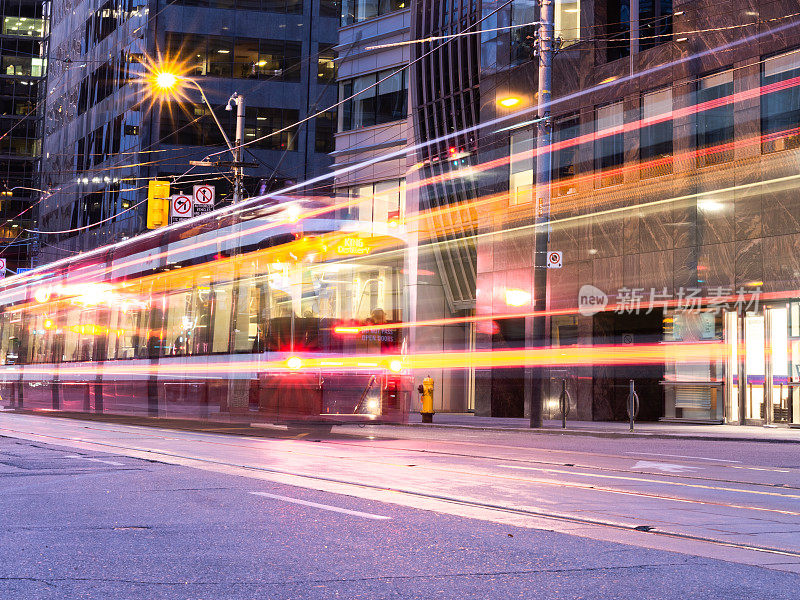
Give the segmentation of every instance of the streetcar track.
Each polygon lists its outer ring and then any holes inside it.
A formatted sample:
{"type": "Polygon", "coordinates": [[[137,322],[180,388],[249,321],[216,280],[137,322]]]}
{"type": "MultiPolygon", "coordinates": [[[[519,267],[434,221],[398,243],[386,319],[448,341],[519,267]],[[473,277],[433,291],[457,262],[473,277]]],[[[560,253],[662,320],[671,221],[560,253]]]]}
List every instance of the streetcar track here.
{"type": "MultiPolygon", "coordinates": [[[[599,527],[629,532],[637,532],[665,538],[705,543],[716,546],[800,559],[800,552],[778,548],[735,542],[665,530],[599,519],[531,509],[508,506],[402,488],[346,480],[314,474],[301,473],[287,470],[261,466],[236,464],[231,462],[187,455],[161,450],[140,449],[124,445],[98,441],[83,440],[47,434],[24,432],[3,428],[2,430],[36,437],[67,441],[78,441],[85,444],[130,451],[150,455],[154,455],[224,467],[255,471],[347,486],[375,491],[390,492],[425,499],[445,502],[466,507],[577,524],[599,527]]],[[[633,495],[641,495],[635,492],[629,493],[633,495]]],[[[689,499],[680,501],[693,502],[689,499]]]]}
{"type": "MultiPolygon", "coordinates": [[[[745,505],[673,496],[587,484],[548,479],[516,477],[486,473],[475,472],[474,475],[487,479],[497,479],[577,489],[682,503],[764,512],[800,517],[800,512],[749,505],[745,505]]],[[[154,452],[153,450],[76,438],[71,438],[28,432],[29,435],[40,435],[56,439],[104,445],[142,452],[154,452]]],[[[401,468],[418,467],[413,465],[366,459],[364,457],[338,456],[337,459],[372,463],[383,466],[392,466],[401,468]]],[[[727,491],[775,496],[790,499],[797,498],[791,495],[747,490],[731,489],[727,491]]],[[[462,470],[446,469],[426,464],[425,469],[450,474],[462,474],[462,470]]],[[[279,449],[280,452],[305,456],[317,459],[322,458],[318,454],[279,449]]],[[[222,443],[203,439],[199,440],[193,439],[206,444],[221,446],[244,447],[240,444],[222,443]]],[[[694,484],[681,484],[686,487],[714,490],[722,490],[717,487],[694,484]]],[[[640,479],[639,481],[647,483],[665,483],[655,480],[640,479]]],[[[576,475],[566,471],[566,475],[576,475]]],[[[604,477],[598,473],[597,477],[604,477]]],[[[186,458],[192,457],[177,455],[186,458]]],[[[590,476],[593,474],[582,474],[590,476]]]]}
{"type": "MultiPolygon", "coordinates": [[[[540,461],[532,459],[507,458],[423,449],[391,447],[387,448],[366,442],[358,444],[339,440],[320,440],[315,441],[331,445],[353,446],[361,448],[366,445],[396,452],[402,451],[434,454],[462,458],[527,463],[546,466],[552,466],[630,474],[635,473],[665,479],[682,479],[747,486],[792,490],[800,489],[798,486],[725,479],[659,472],[645,471],[633,471],[611,467],[579,465],[571,463],[540,461]]],[[[666,500],[723,506],[741,509],[772,512],[794,516],[800,516],[798,512],[752,506],[734,505],[672,496],[652,495],[646,493],[571,482],[529,478],[509,477],[483,473],[475,473],[484,477],[501,478],[527,482],[584,489],[617,494],[626,494],[660,498],[666,500]]],[[[757,495],[775,496],[791,500],[800,498],[796,495],[745,489],[725,488],[673,481],[660,481],[656,479],[628,478],[620,476],[618,478],[643,483],[661,483],[696,489],[705,489],[757,495]]],[[[148,426],[138,425],[123,425],[146,431],[133,431],[122,429],[82,426],[86,429],[107,433],[111,432],[140,435],[165,440],[180,440],[180,438],[169,438],[163,435],[154,435],[148,426]]],[[[195,436],[194,440],[205,444],[238,448],[251,448],[242,444],[209,440],[204,433],[190,430],[175,429],[181,433],[195,436]]],[[[238,436],[249,441],[278,443],[286,441],[302,441],[295,438],[276,439],[246,436],[238,436]]],[[[359,461],[407,468],[407,464],[370,460],[358,457],[359,461]]],[[[299,452],[295,450],[278,449],[280,452],[318,458],[319,454],[299,452]]],[[[569,472],[561,472],[549,469],[557,474],[576,476],[593,476],[593,473],[569,472]]],[[[453,472],[436,466],[428,465],[424,468],[446,472],[453,472]]],[[[617,455],[602,454],[609,458],[628,458],[617,455]]],[[[355,460],[350,455],[337,457],[346,460],[355,460]]],[[[597,478],[611,478],[598,473],[597,478]]],[[[518,447],[506,447],[513,450],[518,447]]],[[[548,469],[540,469],[546,473],[548,469]]],[[[467,442],[454,442],[462,444],[467,442]]]]}
{"type": "MultiPolygon", "coordinates": [[[[488,460],[499,460],[540,465],[630,474],[634,473],[667,479],[679,479],[735,485],[763,487],[786,490],[800,490],[800,485],[750,481],[713,477],[705,477],[695,474],[681,474],[649,471],[645,469],[634,471],[628,469],[605,466],[539,460],[528,458],[510,458],[404,447],[383,447],[362,439],[357,443],[338,440],[328,440],[320,439],[316,441],[327,444],[359,447],[370,446],[398,452],[402,451],[433,454],[462,458],[488,460]]],[[[522,446],[493,445],[490,447],[500,447],[511,450],[531,450],[539,452],[576,454],[624,460],[631,457],[605,453],[592,453],[573,450],[563,450],[544,448],[529,448],[522,446]]],[[[104,432],[115,431],[120,433],[133,434],[165,440],[176,439],[153,434],[149,425],[127,425],[121,424],[126,427],[140,429],[145,431],[135,431],[82,426],[87,429],[104,432]]],[[[199,435],[197,439],[207,444],[222,445],[233,447],[247,447],[240,444],[215,442],[207,439],[203,434],[216,433],[189,429],[172,429],[184,434],[199,435]]],[[[297,436],[282,438],[265,438],[233,433],[238,437],[249,441],[266,442],[298,441],[297,436]]],[[[724,468],[751,469],[755,470],[786,473],[791,471],[780,469],[771,469],[742,465],[731,465],[723,464],[714,466],[724,468]]],[[[441,443],[487,447],[491,445],[451,440],[436,440],[441,443]]],[[[731,490],[743,493],[763,494],[761,492],[750,490],[731,490]]],[[[791,499],[796,497],[790,494],[774,494],[791,499]]],[[[668,484],[689,486],[689,485],[664,481],[668,484]]],[[[46,415],[58,418],[76,419],[55,415],[46,415]]],[[[573,473],[577,476],[584,476],[584,473],[573,473]]],[[[282,452],[297,453],[293,450],[282,452]]],[[[111,421],[110,425],[120,425],[111,421]]]]}

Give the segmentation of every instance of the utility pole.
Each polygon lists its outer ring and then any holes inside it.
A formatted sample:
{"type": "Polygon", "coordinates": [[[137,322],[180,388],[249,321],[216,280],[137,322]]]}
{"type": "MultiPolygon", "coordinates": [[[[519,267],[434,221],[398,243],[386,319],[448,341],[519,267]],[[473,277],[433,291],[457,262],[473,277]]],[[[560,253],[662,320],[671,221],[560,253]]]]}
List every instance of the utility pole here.
{"type": "Polygon", "coordinates": [[[237,105],[236,129],[234,148],[234,161],[233,165],[234,187],[233,202],[238,204],[243,198],[243,182],[244,170],[242,158],[242,146],[244,134],[245,114],[245,103],[243,95],[235,91],[230,98],[226,106],[226,110],[231,111],[234,103],[237,105]]]}
{"type": "MultiPolygon", "coordinates": [[[[536,197],[534,221],[535,240],[534,257],[534,291],[533,313],[530,335],[526,335],[526,345],[544,346],[549,339],[545,330],[546,320],[547,257],[548,253],[552,164],[551,144],[552,140],[551,99],[552,75],[552,61],[554,53],[554,0],[540,0],[540,12],[538,42],[539,51],[537,149],[536,197]]],[[[543,424],[542,412],[544,396],[545,369],[541,367],[528,367],[529,375],[526,379],[526,385],[531,386],[530,395],[530,428],[540,428],[543,424]]]]}

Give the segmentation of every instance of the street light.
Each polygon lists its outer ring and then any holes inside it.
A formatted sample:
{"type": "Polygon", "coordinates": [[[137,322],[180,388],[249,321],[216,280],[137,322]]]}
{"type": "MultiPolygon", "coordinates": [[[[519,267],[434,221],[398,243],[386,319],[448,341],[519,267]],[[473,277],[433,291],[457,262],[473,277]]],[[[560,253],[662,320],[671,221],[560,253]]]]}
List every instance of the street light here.
{"type": "Polygon", "coordinates": [[[241,146],[243,142],[243,136],[245,113],[244,97],[238,93],[234,93],[230,98],[226,106],[227,111],[232,110],[232,104],[237,104],[236,146],[232,145],[229,139],[206,96],[204,90],[196,80],[173,71],[176,67],[166,63],[162,65],[151,65],[147,66],[149,73],[144,77],[158,97],[181,98],[182,94],[182,85],[187,84],[192,86],[198,90],[204,103],[214,120],[233,158],[231,165],[234,177],[234,203],[241,201],[243,194],[243,167],[241,157],[241,146]]]}

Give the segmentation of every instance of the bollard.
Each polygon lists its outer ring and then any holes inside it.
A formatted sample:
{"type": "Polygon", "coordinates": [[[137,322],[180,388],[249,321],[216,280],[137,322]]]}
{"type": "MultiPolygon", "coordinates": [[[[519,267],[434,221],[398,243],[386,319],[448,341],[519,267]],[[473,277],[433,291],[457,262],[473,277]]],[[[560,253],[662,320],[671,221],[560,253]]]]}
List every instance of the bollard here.
{"type": "Polygon", "coordinates": [[[566,420],[570,410],[570,399],[569,394],[566,387],[566,379],[562,379],[562,389],[559,400],[559,405],[561,413],[562,421],[562,429],[566,429],[566,420]]]}
{"type": "Polygon", "coordinates": [[[634,432],[634,422],[639,410],[639,398],[634,388],[634,380],[629,380],[629,393],[627,401],[627,409],[630,425],[630,432],[634,432]]]}

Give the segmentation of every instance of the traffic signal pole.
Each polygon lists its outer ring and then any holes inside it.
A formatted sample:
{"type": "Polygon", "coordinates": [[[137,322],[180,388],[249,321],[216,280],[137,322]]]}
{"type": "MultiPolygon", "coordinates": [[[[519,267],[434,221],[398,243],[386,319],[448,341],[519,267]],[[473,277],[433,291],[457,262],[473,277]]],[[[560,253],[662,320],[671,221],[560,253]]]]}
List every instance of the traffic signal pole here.
{"type": "MultiPolygon", "coordinates": [[[[534,223],[535,236],[533,286],[534,297],[530,336],[526,335],[528,345],[544,346],[548,340],[546,329],[546,312],[547,261],[550,225],[550,207],[552,164],[551,144],[552,140],[551,99],[552,75],[552,61],[554,53],[554,0],[540,0],[540,16],[538,40],[539,53],[538,92],[538,101],[536,197],[534,223]]],[[[526,385],[530,385],[530,428],[540,428],[543,424],[543,404],[545,393],[545,368],[529,366],[530,376],[526,378],[526,385]]]]}

